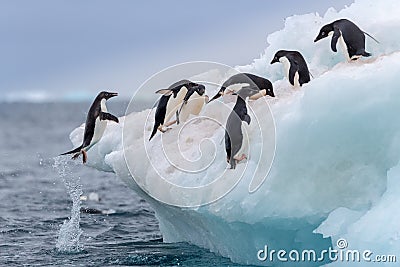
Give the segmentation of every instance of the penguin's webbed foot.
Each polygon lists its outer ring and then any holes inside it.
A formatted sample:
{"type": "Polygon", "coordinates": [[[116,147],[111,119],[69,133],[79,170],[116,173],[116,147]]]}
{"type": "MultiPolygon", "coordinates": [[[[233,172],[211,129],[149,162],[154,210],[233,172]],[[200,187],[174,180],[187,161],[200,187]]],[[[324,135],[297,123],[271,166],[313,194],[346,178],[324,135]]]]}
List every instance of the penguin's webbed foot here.
{"type": "Polygon", "coordinates": [[[160,132],[164,133],[165,131],[162,126],[160,126],[157,128],[160,132]]]}
{"type": "Polygon", "coordinates": [[[172,129],[173,128],[167,127],[169,128],[159,128],[158,130],[163,133],[164,133],[172,129]]]}
{"type": "Polygon", "coordinates": [[[236,162],[238,163],[243,160],[246,159],[247,161],[247,156],[244,154],[242,154],[239,158],[235,158],[236,162]]]}
{"type": "Polygon", "coordinates": [[[79,156],[81,153],[82,152],[78,152],[74,154],[71,158],[72,160],[76,160],[79,156]]]}

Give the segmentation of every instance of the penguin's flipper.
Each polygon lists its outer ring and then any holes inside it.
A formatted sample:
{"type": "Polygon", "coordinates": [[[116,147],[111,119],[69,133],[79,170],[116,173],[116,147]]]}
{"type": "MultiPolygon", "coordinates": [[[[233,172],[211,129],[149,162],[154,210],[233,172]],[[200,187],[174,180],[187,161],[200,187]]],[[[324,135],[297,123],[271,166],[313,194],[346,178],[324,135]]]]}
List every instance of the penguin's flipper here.
{"type": "Polygon", "coordinates": [[[116,121],[114,122],[119,123],[119,121],[117,117],[109,113],[104,112],[100,112],[100,120],[107,120],[116,121]]]}
{"type": "Polygon", "coordinates": [[[224,95],[224,91],[226,90],[226,87],[223,85],[216,95],[207,102],[209,103],[220,97],[224,95]]]}
{"type": "Polygon", "coordinates": [[[210,99],[207,103],[209,103],[221,97],[224,93],[223,91],[219,91],[215,96],[210,99]]]}
{"type": "Polygon", "coordinates": [[[173,91],[170,89],[159,89],[161,90],[157,90],[155,93],[163,94],[163,95],[167,96],[172,95],[173,91]]]}
{"type": "Polygon", "coordinates": [[[380,44],[380,42],[368,33],[366,32],[362,32],[365,34],[375,41],[376,43],[380,44]]]}
{"type": "Polygon", "coordinates": [[[185,105],[187,104],[187,100],[184,99],[184,100],[181,105],[179,111],[177,109],[176,114],[176,122],[179,126],[180,121],[179,116],[184,106],[185,105]]]}
{"type": "Polygon", "coordinates": [[[243,120],[244,121],[249,125],[251,121],[251,119],[249,115],[247,114],[245,114],[243,120]]]}
{"type": "Polygon", "coordinates": [[[333,52],[337,52],[337,47],[336,49],[337,42],[339,38],[341,35],[340,31],[338,30],[340,29],[334,28],[334,33],[331,40],[331,48],[333,52]]]}
{"type": "MultiPolygon", "coordinates": [[[[180,123],[179,117],[179,113],[180,112],[176,111],[176,124],[179,125],[180,123]]],[[[182,107],[181,106],[181,108],[182,108],[182,107]]]]}
{"type": "Polygon", "coordinates": [[[225,131],[225,146],[227,157],[227,162],[230,163],[231,155],[231,141],[229,135],[227,131],[225,131]]]}
{"type": "Polygon", "coordinates": [[[153,138],[157,131],[159,126],[160,126],[160,124],[156,122],[155,122],[152,133],[151,134],[149,138],[149,141],[153,138]]]}

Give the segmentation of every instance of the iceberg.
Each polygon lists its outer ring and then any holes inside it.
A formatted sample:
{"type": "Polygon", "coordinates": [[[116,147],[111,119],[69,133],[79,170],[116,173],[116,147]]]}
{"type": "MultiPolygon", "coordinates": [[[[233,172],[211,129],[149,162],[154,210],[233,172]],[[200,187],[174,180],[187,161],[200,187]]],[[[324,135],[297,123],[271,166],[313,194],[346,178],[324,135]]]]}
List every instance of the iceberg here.
{"type": "MultiPolygon", "coordinates": [[[[395,254],[400,252],[400,217],[397,211],[400,204],[400,125],[398,117],[400,113],[398,80],[400,67],[400,22],[398,2],[393,0],[379,1],[358,1],[338,12],[330,8],[324,16],[313,14],[300,15],[287,18],[283,29],[268,36],[269,45],[262,56],[250,64],[233,68],[203,69],[196,75],[184,77],[207,82],[208,95],[212,95],[223,80],[235,71],[250,72],[270,79],[274,83],[275,99],[267,98],[250,103],[252,122],[246,129],[249,159],[234,170],[227,170],[223,139],[224,125],[233,103],[228,101],[222,103],[217,101],[205,106],[199,117],[192,117],[186,124],[178,126],[148,142],[154,109],[132,112],[128,109],[126,116],[120,118],[120,124],[109,124],[103,137],[88,153],[88,165],[102,171],[113,172],[133,190],[151,204],[159,221],[160,229],[166,242],[188,242],[229,258],[234,262],[245,264],[266,265],[319,266],[325,264],[336,266],[350,263],[326,257],[320,260],[289,261],[259,260],[260,250],[267,249],[291,251],[315,251],[319,255],[330,248],[337,248],[340,240],[345,240],[349,249],[371,250],[376,255],[395,254]],[[373,57],[346,63],[343,54],[331,52],[329,40],[312,43],[321,26],[339,18],[348,18],[379,40],[379,45],[367,38],[367,50],[373,57]],[[268,65],[274,53],[279,49],[299,50],[308,62],[314,78],[301,88],[293,89],[283,76],[282,66],[268,65]]],[[[71,133],[71,142],[78,146],[83,137],[83,125],[71,133]]],[[[161,87],[149,81],[142,92],[150,94],[161,87]]],[[[176,77],[169,77],[172,81],[184,72],[175,71],[176,77]]],[[[164,87],[169,84],[161,73],[164,87]]],[[[361,266],[363,262],[349,262],[361,266]]]]}

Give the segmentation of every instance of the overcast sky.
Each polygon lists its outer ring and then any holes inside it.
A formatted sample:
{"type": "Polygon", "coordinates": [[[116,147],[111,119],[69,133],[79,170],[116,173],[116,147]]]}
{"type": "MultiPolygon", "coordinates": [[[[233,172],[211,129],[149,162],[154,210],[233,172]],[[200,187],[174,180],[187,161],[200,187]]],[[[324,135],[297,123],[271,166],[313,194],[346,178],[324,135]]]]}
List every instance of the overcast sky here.
{"type": "Polygon", "coordinates": [[[323,14],[330,6],[339,9],[351,4],[353,0],[299,1],[278,1],[244,0],[240,1],[218,0],[185,1],[181,0],[144,0],[138,1],[128,0],[108,1],[102,0],[23,0],[0,0],[0,99],[33,98],[41,99],[48,97],[73,100],[83,98],[91,99],[99,90],[112,89],[128,96],[153,74],[174,64],[196,60],[213,61],[233,66],[247,64],[262,53],[267,45],[267,34],[283,28],[285,18],[292,15],[316,12],[323,14]]]}

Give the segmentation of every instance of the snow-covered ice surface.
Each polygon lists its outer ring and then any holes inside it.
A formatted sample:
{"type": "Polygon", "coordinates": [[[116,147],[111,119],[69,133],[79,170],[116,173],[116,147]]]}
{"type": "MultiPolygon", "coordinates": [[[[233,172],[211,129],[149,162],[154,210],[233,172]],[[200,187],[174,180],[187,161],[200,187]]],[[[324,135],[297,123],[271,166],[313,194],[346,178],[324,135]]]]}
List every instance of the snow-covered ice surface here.
{"type": "MultiPolygon", "coordinates": [[[[351,249],[368,249],[377,254],[395,254],[400,252],[400,218],[398,211],[400,204],[400,120],[400,89],[398,85],[400,70],[400,6],[396,0],[375,1],[367,0],[357,2],[338,12],[330,8],[323,17],[314,13],[287,18],[284,29],[268,36],[269,45],[262,56],[249,65],[235,68],[239,71],[255,73],[273,80],[276,99],[264,98],[270,105],[274,121],[266,117],[266,123],[252,123],[248,129],[250,152],[249,164],[239,164],[235,171],[226,170],[222,128],[206,120],[192,124],[181,132],[184,141],[181,150],[184,157],[195,162],[184,168],[205,169],[191,174],[179,173],[176,168],[162,164],[162,147],[171,154],[173,138],[167,138],[182,128],[176,127],[161,138],[160,133],[146,146],[153,117],[149,110],[130,114],[120,119],[120,124],[109,123],[103,139],[88,152],[88,165],[104,171],[114,172],[154,207],[166,243],[184,241],[206,248],[229,258],[235,262],[263,265],[271,263],[257,261],[257,251],[267,245],[272,249],[312,249],[319,251],[335,246],[337,238],[345,238],[351,249]],[[167,186],[157,184],[160,176],[181,186],[188,186],[210,184],[218,175],[226,175],[225,179],[237,172],[243,174],[234,189],[225,196],[212,204],[194,208],[182,208],[164,204],[148,195],[156,192],[172,199],[177,193],[167,186]],[[348,18],[379,40],[380,45],[367,38],[366,50],[372,53],[373,57],[348,63],[340,52],[334,54],[330,49],[330,40],[326,39],[312,43],[321,26],[338,18],[348,18]],[[307,61],[314,78],[300,89],[292,89],[284,77],[281,64],[269,65],[273,55],[279,49],[299,50],[307,61]],[[252,147],[261,148],[265,152],[273,150],[276,138],[276,152],[272,167],[266,180],[256,192],[249,193],[249,184],[257,163],[252,160],[258,152],[252,147]],[[251,125],[267,133],[262,141],[251,125]],[[134,164],[135,180],[130,173],[127,164],[134,164]],[[215,142],[201,142],[205,137],[215,142]],[[273,127],[275,122],[276,136],[273,127]]],[[[217,101],[206,106],[200,115],[225,121],[230,111],[217,101]]],[[[82,142],[83,126],[71,132],[71,139],[75,146],[82,142]]],[[[263,100],[251,103],[256,118],[266,110],[263,100]]],[[[296,266],[320,265],[320,262],[288,262],[296,266]]],[[[219,188],[213,188],[203,194],[211,195],[219,188]]],[[[261,163],[262,168],[268,169],[270,165],[261,163]]],[[[334,266],[347,263],[334,262],[334,266]]]]}

